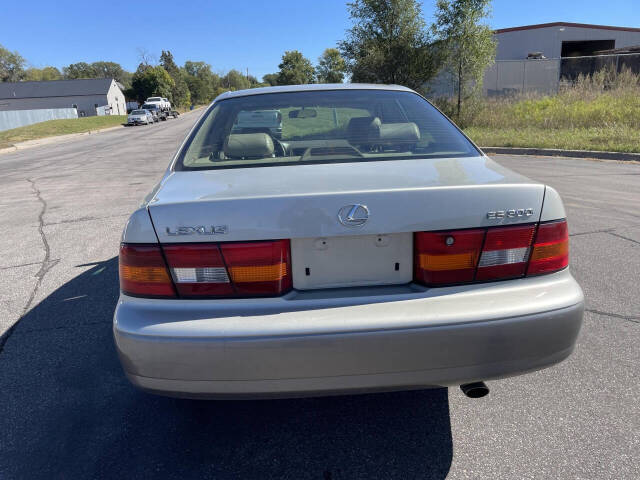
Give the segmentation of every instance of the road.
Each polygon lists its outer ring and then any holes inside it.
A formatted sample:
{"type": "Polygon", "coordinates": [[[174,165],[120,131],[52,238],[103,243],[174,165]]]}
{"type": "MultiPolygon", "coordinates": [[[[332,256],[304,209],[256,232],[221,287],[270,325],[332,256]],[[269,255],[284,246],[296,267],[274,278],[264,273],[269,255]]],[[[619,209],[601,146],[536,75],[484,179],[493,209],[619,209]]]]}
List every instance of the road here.
{"type": "Polygon", "coordinates": [[[117,297],[117,246],[124,221],[163,172],[171,156],[198,114],[191,113],[158,125],[117,130],[0,156],[0,223],[3,238],[0,247],[0,329],[5,332],[0,357],[0,479],[45,478],[283,478],[287,479],[424,478],[640,478],[640,284],[640,165],[569,159],[497,157],[501,164],[558,188],[566,203],[571,229],[572,270],[586,292],[587,311],[575,355],[558,366],[522,377],[490,382],[490,396],[470,401],[456,389],[298,400],[226,402],[201,402],[154,397],[137,391],[126,382],[116,358],[111,335],[111,317],[117,297]]]}

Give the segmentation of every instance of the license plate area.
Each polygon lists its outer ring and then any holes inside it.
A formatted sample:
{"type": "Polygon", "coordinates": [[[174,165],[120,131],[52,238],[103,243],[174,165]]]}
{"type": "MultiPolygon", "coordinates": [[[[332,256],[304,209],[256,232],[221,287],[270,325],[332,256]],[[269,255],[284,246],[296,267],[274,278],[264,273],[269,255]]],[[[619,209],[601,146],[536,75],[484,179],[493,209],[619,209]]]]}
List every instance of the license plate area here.
{"type": "Polygon", "coordinates": [[[307,238],[291,240],[293,287],[300,290],[377,285],[405,284],[412,281],[413,273],[413,233],[396,233],[394,234],[307,238]]]}

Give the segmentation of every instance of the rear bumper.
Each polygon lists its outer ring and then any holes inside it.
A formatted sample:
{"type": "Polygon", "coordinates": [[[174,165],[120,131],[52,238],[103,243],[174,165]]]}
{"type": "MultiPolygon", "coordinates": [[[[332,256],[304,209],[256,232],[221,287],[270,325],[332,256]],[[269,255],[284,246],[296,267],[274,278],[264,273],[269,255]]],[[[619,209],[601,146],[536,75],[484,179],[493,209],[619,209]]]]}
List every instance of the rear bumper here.
{"type": "Polygon", "coordinates": [[[405,286],[355,290],[348,296],[336,296],[347,292],[293,292],[285,297],[272,299],[183,301],[138,299],[121,296],[114,318],[114,335],[121,361],[129,379],[137,386],[155,393],[179,396],[221,398],[318,395],[445,386],[509,376],[543,368],[561,361],[571,354],[581,325],[584,301],[582,291],[568,271],[551,275],[490,284],[432,289],[405,286]]]}

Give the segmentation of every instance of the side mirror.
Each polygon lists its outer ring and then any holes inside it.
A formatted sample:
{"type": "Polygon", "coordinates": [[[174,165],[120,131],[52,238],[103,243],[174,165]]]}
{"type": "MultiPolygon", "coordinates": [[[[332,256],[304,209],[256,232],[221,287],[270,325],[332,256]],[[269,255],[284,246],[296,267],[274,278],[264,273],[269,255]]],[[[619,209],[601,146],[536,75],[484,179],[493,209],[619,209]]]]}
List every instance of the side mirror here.
{"type": "Polygon", "coordinates": [[[317,111],[314,109],[302,109],[300,110],[293,110],[289,112],[288,117],[291,118],[313,118],[317,117],[317,111]]]}

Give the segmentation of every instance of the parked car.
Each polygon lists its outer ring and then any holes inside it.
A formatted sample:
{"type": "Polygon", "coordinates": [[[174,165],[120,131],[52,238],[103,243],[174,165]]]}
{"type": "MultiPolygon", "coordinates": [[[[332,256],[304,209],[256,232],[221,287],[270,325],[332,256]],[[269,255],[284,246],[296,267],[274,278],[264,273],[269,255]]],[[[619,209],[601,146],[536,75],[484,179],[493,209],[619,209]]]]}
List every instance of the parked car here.
{"type": "Polygon", "coordinates": [[[399,86],[345,84],[292,86],[228,92],[218,96],[193,129],[143,206],[131,215],[123,233],[119,256],[121,293],[114,315],[113,329],[117,351],[127,377],[140,388],[158,394],[204,398],[262,397],[340,394],[460,385],[471,398],[488,393],[483,381],[521,374],[556,364],[571,355],[582,323],[584,295],[569,271],[567,220],[563,204],[555,189],[508,170],[489,158],[443,115],[416,92],[399,86]],[[283,112],[283,134],[233,131],[243,112],[283,112]]]}
{"type": "Polygon", "coordinates": [[[144,103],[141,108],[144,109],[148,110],[152,115],[154,119],[154,122],[157,122],[161,120],[166,120],[165,115],[165,113],[159,108],[157,104],[152,104],[144,103]]]}
{"type": "Polygon", "coordinates": [[[143,124],[148,125],[154,123],[154,119],[152,114],[148,110],[142,109],[136,109],[131,112],[128,116],[128,121],[126,122],[130,125],[138,125],[143,124]]]}
{"type": "MultiPolygon", "coordinates": [[[[271,134],[277,138],[281,138],[282,134],[282,113],[278,110],[258,110],[256,111],[242,111],[238,113],[232,129],[233,133],[256,133],[263,132],[271,134]]],[[[311,108],[306,111],[313,111],[311,108]]]]}

